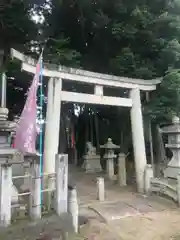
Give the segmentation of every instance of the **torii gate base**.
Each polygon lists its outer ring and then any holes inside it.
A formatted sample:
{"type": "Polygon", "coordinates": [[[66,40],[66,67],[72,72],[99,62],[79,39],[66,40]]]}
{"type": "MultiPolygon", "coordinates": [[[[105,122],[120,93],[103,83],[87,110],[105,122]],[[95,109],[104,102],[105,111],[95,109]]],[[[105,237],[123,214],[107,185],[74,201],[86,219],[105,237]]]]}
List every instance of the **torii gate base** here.
{"type": "MultiPolygon", "coordinates": [[[[136,170],[137,192],[144,193],[144,175],[147,162],[146,159],[144,136],[142,113],[140,95],[140,90],[151,91],[156,89],[156,85],[160,83],[161,79],[151,80],[145,80],[133,79],[97,73],[76,69],[59,66],[58,70],[54,70],[45,68],[43,70],[43,75],[49,77],[48,86],[48,98],[46,120],[44,159],[44,173],[51,173],[55,172],[55,156],[58,151],[59,138],[60,126],[61,104],[62,101],[70,102],[85,103],[129,107],[131,113],[132,135],[136,170]],[[94,94],[86,94],[62,91],[62,80],[67,80],[65,79],[81,82],[88,84],[94,85],[94,94]],[[129,98],[109,97],[103,95],[103,86],[119,87],[131,89],[129,98]]],[[[14,57],[22,61],[22,70],[35,74],[36,68],[35,69],[36,61],[25,56],[16,50],[12,49],[11,53],[13,58],[14,57]]]]}

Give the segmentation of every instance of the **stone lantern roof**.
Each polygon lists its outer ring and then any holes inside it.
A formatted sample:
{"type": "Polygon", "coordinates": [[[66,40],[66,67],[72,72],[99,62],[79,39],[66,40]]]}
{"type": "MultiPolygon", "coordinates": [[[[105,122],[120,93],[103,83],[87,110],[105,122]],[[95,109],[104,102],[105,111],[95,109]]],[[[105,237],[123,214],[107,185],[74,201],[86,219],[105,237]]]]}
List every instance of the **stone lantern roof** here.
{"type": "Polygon", "coordinates": [[[7,108],[0,108],[0,131],[3,132],[10,132],[14,130],[14,126],[15,127],[13,122],[7,120],[9,111],[8,110],[7,108]]]}
{"type": "Polygon", "coordinates": [[[179,117],[175,116],[172,118],[172,124],[168,126],[162,128],[162,133],[169,134],[180,134],[180,121],[179,117]]]}
{"type": "Polygon", "coordinates": [[[6,108],[0,108],[0,164],[7,164],[18,163],[23,162],[23,156],[17,149],[11,148],[11,145],[8,139],[12,131],[14,131],[15,127],[15,124],[12,122],[7,120],[8,116],[8,109],[6,108]]]}
{"type": "Polygon", "coordinates": [[[113,143],[111,138],[108,138],[107,143],[105,143],[105,144],[100,146],[100,148],[109,149],[109,150],[112,149],[110,150],[116,149],[120,149],[120,146],[116,145],[113,143]]]}

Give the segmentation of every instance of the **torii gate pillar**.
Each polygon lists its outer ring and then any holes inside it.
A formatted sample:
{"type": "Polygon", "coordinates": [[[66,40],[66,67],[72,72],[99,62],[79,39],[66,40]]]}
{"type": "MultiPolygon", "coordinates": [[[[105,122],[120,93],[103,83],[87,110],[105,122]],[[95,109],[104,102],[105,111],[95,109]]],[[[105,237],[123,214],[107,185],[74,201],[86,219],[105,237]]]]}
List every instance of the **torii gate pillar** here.
{"type": "Polygon", "coordinates": [[[55,156],[58,152],[59,140],[60,122],[61,106],[61,94],[62,80],[58,78],[50,78],[48,84],[48,98],[47,103],[46,122],[45,135],[44,150],[43,171],[48,174],[56,172],[55,171],[55,156]]]}
{"type": "Polygon", "coordinates": [[[132,135],[134,153],[135,165],[136,173],[137,191],[143,194],[144,190],[144,175],[146,164],[147,164],[145,147],[144,132],[143,126],[142,111],[141,107],[140,90],[137,88],[133,89],[132,89],[130,94],[132,101],[131,115],[132,135]]]}

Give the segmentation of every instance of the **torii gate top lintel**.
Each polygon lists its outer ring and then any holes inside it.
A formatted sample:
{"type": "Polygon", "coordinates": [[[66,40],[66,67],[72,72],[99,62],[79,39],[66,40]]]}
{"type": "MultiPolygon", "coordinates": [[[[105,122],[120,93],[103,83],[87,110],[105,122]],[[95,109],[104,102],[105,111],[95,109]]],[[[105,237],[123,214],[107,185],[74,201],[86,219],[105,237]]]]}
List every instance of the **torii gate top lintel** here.
{"type": "MultiPolygon", "coordinates": [[[[150,80],[137,79],[117,76],[93,72],[75,68],[71,68],[65,67],[61,65],[57,66],[48,65],[48,68],[45,67],[43,70],[43,75],[48,77],[52,77],[71,80],[73,81],[77,81],[86,83],[99,85],[106,86],[119,87],[132,89],[137,87],[141,90],[147,91],[151,91],[156,89],[156,85],[161,83],[162,79],[163,78],[159,78],[150,80]]],[[[18,51],[14,49],[11,49],[11,54],[12,58],[16,58],[22,62],[22,70],[32,73],[35,73],[35,66],[37,62],[37,61],[31,58],[26,56],[18,51]]]]}

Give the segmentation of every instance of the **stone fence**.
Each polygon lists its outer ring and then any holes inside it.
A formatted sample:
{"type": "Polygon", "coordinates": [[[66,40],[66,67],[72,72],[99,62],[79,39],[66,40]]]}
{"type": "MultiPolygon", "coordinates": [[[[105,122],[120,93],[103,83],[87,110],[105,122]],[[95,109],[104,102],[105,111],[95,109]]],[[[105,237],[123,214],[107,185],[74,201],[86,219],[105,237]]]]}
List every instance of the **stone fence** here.
{"type": "Polygon", "coordinates": [[[153,192],[167,196],[176,202],[177,202],[178,206],[180,206],[180,175],[178,175],[176,179],[164,178],[154,178],[153,170],[152,165],[151,166],[150,164],[146,166],[145,173],[145,193],[148,195],[152,193],[153,192]]]}
{"type": "Polygon", "coordinates": [[[12,183],[14,179],[23,178],[29,178],[29,191],[20,193],[18,193],[18,199],[23,197],[27,198],[26,210],[31,220],[37,220],[41,218],[43,206],[45,201],[45,193],[54,193],[53,204],[53,208],[58,216],[68,211],[68,155],[60,155],[56,154],[56,167],[55,173],[51,174],[52,175],[41,174],[40,167],[39,156],[29,156],[28,158],[30,165],[30,171],[28,175],[12,177],[12,169],[13,161],[7,161],[1,162],[1,166],[0,169],[1,173],[0,190],[0,226],[7,226],[11,224],[13,209],[13,199],[17,196],[13,196],[12,191],[13,184],[12,183]],[[47,188],[45,183],[47,179],[51,181],[52,185],[48,184],[48,187],[51,186],[51,188],[47,188]]]}

